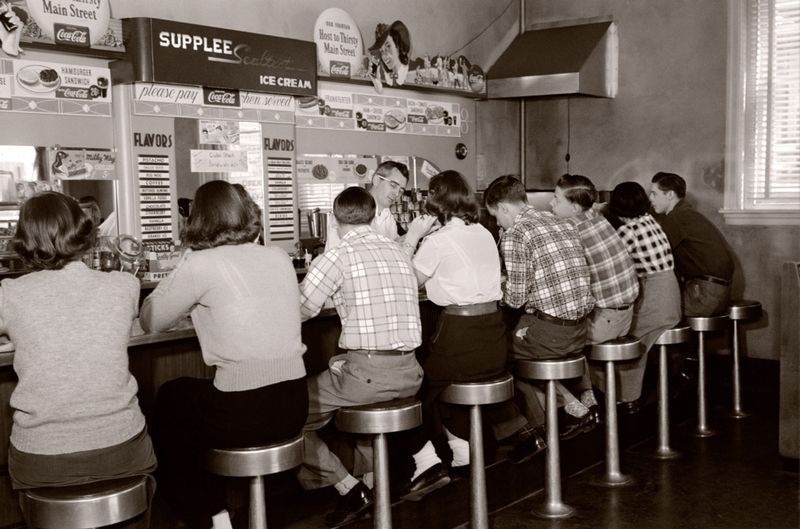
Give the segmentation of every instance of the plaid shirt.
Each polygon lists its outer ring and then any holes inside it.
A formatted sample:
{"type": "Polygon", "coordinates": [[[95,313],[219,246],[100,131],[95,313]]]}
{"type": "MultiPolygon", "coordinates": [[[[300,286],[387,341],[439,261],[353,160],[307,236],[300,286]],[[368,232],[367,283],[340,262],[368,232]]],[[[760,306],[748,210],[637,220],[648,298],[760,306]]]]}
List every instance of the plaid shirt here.
{"type": "Polygon", "coordinates": [[[625,223],[616,230],[627,248],[629,253],[633,259],[637,274],[640,277],[655,273],[674,269],[673,257],[669,240],[655,219],[649,213],[633,219],[627,219],[625,223]]]}
{"type": "Polygon", "coordinates": [[[327,299],[332,297],[342,324],[339,347],[349,350],[391,350],[412,351],[421,344],[421,327],[419,309],[417,280],[410,259],[398,244],[375,232],[368,226],[360,226],[347,233],[336,246],[315,259],[301,285],[301,314],[304,320],[316,316],[327,299]]]}
{"type": "Polygon", "coordinates": [[[598,212],[590,209],[569,219],[579,231],[591,277],[591,292],[596,301],[596,306],[604,308],[616,308],[634,303],[639,293],[639,285],[633,261],[625,246],[610,223],[598,212]]]}
{"type": "Polygon", "coordinates": [[[531,207],[526,207],[517,216],[513,226],[504,233],[500,243],[508,278],[504,290],[504,302],[511,307],[525,306],[526,312],[531,313],[537,310],[559,318],[573,320],[581,318],[593,310],[594,301],[590,292],[590,274],[577,230],[571,223],[548,212],[537,211],[531,207]]]}

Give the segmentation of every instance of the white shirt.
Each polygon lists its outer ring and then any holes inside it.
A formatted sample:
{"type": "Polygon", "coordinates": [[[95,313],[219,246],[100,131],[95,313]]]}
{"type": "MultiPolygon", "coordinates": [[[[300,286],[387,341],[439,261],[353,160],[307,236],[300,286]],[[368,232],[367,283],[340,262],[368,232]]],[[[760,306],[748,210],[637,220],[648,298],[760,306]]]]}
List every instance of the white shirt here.
{"type": "MultiPolygon", "coordinates": [[[[377,213],[370,224],[373,230],[382,235],[394,241],[398,241],[399,237],[396,220],[388,207],[377,213]]],[[[328,215],[325,251],[339,244],[340,239],[337,228],[338,224],[334,215],[331,211],[328,215]]]]}
{"type": "Polygon", "coordinates": [[[459,218],[454,217],[442,228],[426,237],[414,257],[413,262],[416,269],[422,274],[429,277],[425,285],[428,299],[440,306],[455,305],[465,305],[499,300],[502,296],[501,283],[501,272],[499,254],[492,235],[479,223],[467,225],[459,218]]]}

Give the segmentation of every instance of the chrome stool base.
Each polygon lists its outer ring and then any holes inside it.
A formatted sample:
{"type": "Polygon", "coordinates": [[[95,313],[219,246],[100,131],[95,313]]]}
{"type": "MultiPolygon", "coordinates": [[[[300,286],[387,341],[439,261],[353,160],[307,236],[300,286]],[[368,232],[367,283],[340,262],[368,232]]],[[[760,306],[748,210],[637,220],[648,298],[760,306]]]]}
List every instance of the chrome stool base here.
{"type": "Polygon", "coordinates": [[[601,477],[590,480],[589,483],[594,486],[611,488],[631,486],[636,483],[636,479],[629,475],[620,473],[614,474],[606,474],[601,477]]]}
{"type": "Polygon", "coordinates": [[[752,416],[752,413],[747,412],[743,411],[739,410],[741,411],[734,411],[729,414],[729,417],[735,419],[743,419],[752,416]]]}
{"type": "Polygon", "coordinates": [[[534,508],[531,512],[531,514],[539,518],[546,519],[565,519],[570,517],[575,514],[575,509],[565,504],[561,503],[556,504],[544,503],[540,507],[534,508]]]}
{"type": "Polygon", "coordinates": [[[681,452],[668,447],[664,448],[659,448],[653,455],[654,459],[665,460],[670,460],[679,458],[682,456],[681,452]]]}

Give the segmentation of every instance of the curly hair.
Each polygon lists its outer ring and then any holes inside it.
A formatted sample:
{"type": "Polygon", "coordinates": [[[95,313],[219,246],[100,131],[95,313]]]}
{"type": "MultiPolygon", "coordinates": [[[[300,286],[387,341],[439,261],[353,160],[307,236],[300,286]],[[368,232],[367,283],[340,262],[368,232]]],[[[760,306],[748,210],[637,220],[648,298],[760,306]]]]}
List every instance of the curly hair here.
{"type": "Polygon", "coordinates": [[[426,212],[437,217],[440,224],[445,225],[451,218],[456,217],[461,219],[467,224],[478,222],[479,212],[479,204],[463,176],[459,172],[452,170],[446,170],[433,176],[429,183],[428,199],[425,205],[426,212]]]}
{"type": "Polygon", "coordinates": [[[380,23],[376,26],[375,35],[375,42],[369,49],[370,52],[378,52],[385,42],[388,37],[391,37],[394,42],[397,49],[400,62],[404,65],[409,65],[409,56],[411,44],[410,39],[410,35],[408,29],[402,21],[397,20],[390,25],[380,23]]]}
{"type": "Polygon", "coordinates": [[[181,237],[184,244],[195,250],[207,249],[220,246],[242,244],[255,241],[262,231],[262,217],[260,208],[240,184],[232,184],[223,180],[215,180],[202,185],[196,191],[191,210],[181,237]]]}
{"type": "Polygon", "coordinates": [[[24,264],[34,270],[55,270],[63,268],[67,263],[78,259],[93,246],[94,223],[83,211],[75,199],[57,192],[45,192],[29,198],[21,208],[16,231],[10,246],[20,257],[24,264]]]}

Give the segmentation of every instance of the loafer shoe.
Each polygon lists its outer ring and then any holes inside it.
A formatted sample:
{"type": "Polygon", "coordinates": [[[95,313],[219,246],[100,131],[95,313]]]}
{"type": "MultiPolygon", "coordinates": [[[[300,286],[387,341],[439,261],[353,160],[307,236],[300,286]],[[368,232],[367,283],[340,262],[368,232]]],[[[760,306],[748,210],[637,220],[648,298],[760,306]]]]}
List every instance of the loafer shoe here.
{"type": "Polygon", "coordinates": [[[346,495],[340,497],[338,502],[334,510],[325,516],[325,523],[328,528],[336,528],[356,520],[366,515],[373,504],[373,496],[372,492],[363,482],[359,481],[346,495]]]}
{"type": "Polygon", "coordinates": [[[561,429],[559,436],[561,440],[565,440],[573,438],[580,434],[588,432],[594,429],[598,423],[595,414],[590,412],[581,417],[576,417],[568,415],[564,421],[560,425],[561,429]]]}
{"type": "Polygon", "coordinates": [[[514,445],[508,455],[508,460],[514,464],[521,464],[531,459],[537,454],[545,450],[546,444],[543,438],[537,433],[533,433],[533,434],[523,439],[518,440],[514,445]]]}
{"type": "Polygon", "coordinates": [[[420,501],[425,495],[450,483],[450,478],[447,472],[441,463],[437,463],[426,470],[405,486],[402,493],[401,498],[410,501],[420,501]]]}
{"type": "Polygon", "coordinates": [[[622,402],[617,404],[618,415],[622,415],[627,416],[633,415],[639,412],[641,408],[640,401],[639,399],[635,399],[637,400],[626,402],[622,402]]]}

